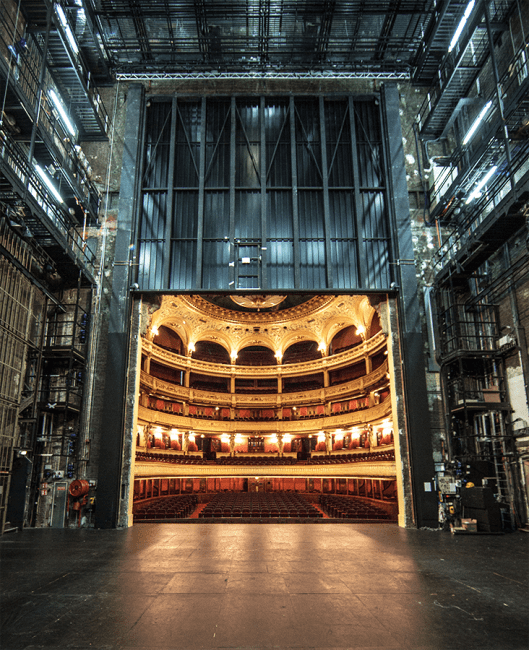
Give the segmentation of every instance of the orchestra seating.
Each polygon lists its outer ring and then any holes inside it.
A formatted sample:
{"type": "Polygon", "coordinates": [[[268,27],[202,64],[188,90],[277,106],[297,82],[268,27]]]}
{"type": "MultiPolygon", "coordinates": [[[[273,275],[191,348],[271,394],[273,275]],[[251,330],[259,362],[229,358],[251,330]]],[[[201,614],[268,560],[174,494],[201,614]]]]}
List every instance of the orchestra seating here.
{"type": "Polygon", "coordinates": [[[322,509],[330,518],[339,519],[386,520],[392,520],[391,514],[381,507],[371,502],[352,496],[326,495],[322,495],[320,501],[320,505],[322,509]]]}
{"type": "Polygon", "coordinates": [[[199,518],[323,518],[322,513],[297,493],[274,492],[272,493],[226,493],[216,495],[199,514],[199,518]]]}
{"type": "Polygon", "coordinates": [[[197,507],[197,495],[177,495],[179,496],[162,497],[135,505],[133,509],[133,518],[135,522],[137,521],[159,519],[172,519],[187,518],[197,507]]]}

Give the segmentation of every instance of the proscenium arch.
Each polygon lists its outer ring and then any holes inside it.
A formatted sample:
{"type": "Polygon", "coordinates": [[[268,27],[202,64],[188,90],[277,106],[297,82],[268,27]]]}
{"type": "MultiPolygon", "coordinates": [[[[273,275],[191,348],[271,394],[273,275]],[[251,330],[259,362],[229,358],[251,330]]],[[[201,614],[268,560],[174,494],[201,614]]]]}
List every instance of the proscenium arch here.
{"type": "MultiPolygon", "coordinates": [[[[412,260],[413,254],[399,112],[399,97],[396,85],[386,84],[366,100],[345,95],[349,119],[343,130],[351,136],[351,169],[363,172],[373,159],[373,150],[384,173],[377,177],[383,184],[369,189],[365,203],[361,190],[362,175],[348,183],[347,192],[354,191],[345,219],[333,222],[335,205],[328,204],[329,188],[320,187],[326,201],[313,201],[299,181],[304,179],[293,136],[304,131],[295,127],[296,99],[288,98],[288,159],[297,164],[288,195],[283,197],[275,186],[267,186],[268,178],[261,174],[260,207],[284,206],[286,218],[273,220],[275,214],[263,212],[258,220],[251,211],[236,211],[237,190],[235,186],[234,159],[230,158],[224,205],[230,216],[229,229],[223,228],[222,236],[205,232],[216,224],[203,212],[182,209],[181,198],[194,190],[199,200],[194,205],[204,207],[208,188],[204,182],[169,198],[178,209],[168,221],[165,210],[153,219],[140,213],[143,202],[134,200],[143,193],[164,192],[169,195],[178,184],[170,177],[166,188],[141,186],[142,125],[146,118],[144,88],[132,83],[128,90],[119,209],[120,219],[116,247],[116,260],[126,259],[127,251],[135,250],[137,263],[115,272],[109,309],[112,327],[109,333],[109,348],[112,352],[105,381],[111,389],[105,399],[102,416],[117,436],[103,440],[98,485],[99,503],[95,519],[98,527],[125,525],[120,504],[122,486],[128,483],[122,471],[123,447],[127,445],[124,422],[129,418],[126,389],[131,338],[120,314],[136,308],[136,299],[149,293],[228,292],[236,279],[230,263],[238,228],[248,223],[247,233],[265,252],[262,292],[335,290],[351,293],[383,292],[390,294],[391,335],[390,355],[403,382],[397,427],[407,441],[407,456],[403,474],[410,476],[408,524],[429,525],[437,523],[436,493],[423,491],[434,472],[430,438],[423,434],[428,411],[417,285],[413,265],[395,264],[395,260],[412,260]],[[286,225],[294,227],[282,237],[274,233],[272,229],[286,225]],[[377,128],[370,135],[366,115],[371,114],[377,128]],[[251,232],[249,216],[254,226],[259,225],[259,234],[251,232]],[[264,200],[269,192],[275,196],[272,202],[264,200]],[[138,268],[139,276],[133,278],[130,271],[138,268]],[[154,266],[142,264],[142,260],[151,260],[154,266]],[[350,230],[339,233],[340,224],[350,230]],[[149,223],[159,228],[153,233],[149,223]],[[316,212],[304,210],[316,206],[316,212]]],[[[236,120],[231,119],[230,144],[235,144],[236,120]]],[[[168,99],[174,112],[178,109],[176,97],[168,99]]],[[[322,96],[318,104],[320,112],[328,105],[322,96]]],[[[343,188],[333,186],[331,194],[336,197],[343,188]]],[[[230,100],[232,117],[238,102],[230,100]]],[[[209,98],[198,98],[205,108],[209,98]]],[[[180,167],[173,158],[173,170],[180,167]]],[[[306,157],[312,167],[313,158],[306,157]]]]}

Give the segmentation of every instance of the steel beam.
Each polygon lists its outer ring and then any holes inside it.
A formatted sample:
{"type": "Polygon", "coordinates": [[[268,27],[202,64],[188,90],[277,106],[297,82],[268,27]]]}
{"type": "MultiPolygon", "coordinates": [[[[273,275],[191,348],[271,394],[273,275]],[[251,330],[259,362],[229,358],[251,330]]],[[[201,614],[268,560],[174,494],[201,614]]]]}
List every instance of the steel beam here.
{"type": "Polygon", "coordinates": [[[143,144],[142,137],[144,114],[144,88],[139,85],[131,85],[128,90],[119,207],[119,217],[116,239],[111,298],[109,308],[108,349],[104,374],[105,389],[101,414],[103,429],[101,436],[95,528],[113,528],[118,526],[122,491],[122,464],[125,433],[124,429],[129,355],[131,303],[131,248],[133,244],[137,209],[137,201],[143,144]]]}
{"type": "Polygon", "coordinates": [[[387,84],[382,87],[383,112],[388,162],[388,197],[392,213],[393,237],[397,259],[398,302],[402,364],[403,397],[405,406],[406,428],[405,436],[411,471],[411,484],[415,525],[419,527],[438,527],[438,521],[436,492],[432,483],[435,473],[433,458],[426,377],[426,361],[424,357],[419,294],[415,270],[405,164],[399,110],[399,94],[395,84],[387,84]]]}

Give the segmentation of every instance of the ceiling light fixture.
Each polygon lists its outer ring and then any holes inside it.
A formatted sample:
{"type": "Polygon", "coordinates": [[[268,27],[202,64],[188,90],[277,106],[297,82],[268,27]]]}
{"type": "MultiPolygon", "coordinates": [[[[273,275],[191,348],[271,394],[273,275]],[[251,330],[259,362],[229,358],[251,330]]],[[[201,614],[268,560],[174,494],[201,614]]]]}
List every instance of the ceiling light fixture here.
{"type": "Polygon", "coordinates": [[[49,96],[58,112],[65,126],[68,130],[72,136],[76,137],[76,132],[75,128],[72,123],[63,106],[61,101],[53,89],[49,90],[49,96]]]}
{"type": "Polygon", "coordinates": [[[60,5],[56,5],[56,10],[61,24],[72,49],[77,54],[79,53],[79,49],[75,38],[68,23],[66,15],[64,11],[60,5]]]}
{"type": "Polygon", "coordinates": [[[485,105],[472,125],[466,134],[463,140],[462,144],[465,145],[468,143],[478,128],[480,124],[483,120],[492,105],[492,101],[488,101],[485,105]]]}
{"type": "Polygon", "coordinates": [[[473,200],[481,195],[481,191],[486,185],[496,171],[498,166],[494,165],[487,173],[477,185],[473,192],[470,194],[466,200],[466,204],[469,204],[473,200]]]}
{"type": "Polygon", "coordinates": [[[471,0],[467,6],[463,15],[449,45],[448,52],[451,52],[457,43],[462,32],[471,13],[473,9],[475,4],[475,0],[471,0]]]}
{"type": "Polygon", "coordinates": [[[37,173],[45,184],[46,186],[58,202],[62,204],[64,202],[58,191],[55,187],[51,180],[43,169],[36,163],[35,168],[37,173]]]}

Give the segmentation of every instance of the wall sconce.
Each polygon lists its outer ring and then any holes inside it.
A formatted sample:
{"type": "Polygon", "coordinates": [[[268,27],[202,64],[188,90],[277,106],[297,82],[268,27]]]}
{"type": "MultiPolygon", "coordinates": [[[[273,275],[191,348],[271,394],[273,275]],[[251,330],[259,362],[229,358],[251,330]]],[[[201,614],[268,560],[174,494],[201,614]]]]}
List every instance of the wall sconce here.
{"type": "Polygon", "coordinates": [[[159,332],[159,330],[157,326],[153,326],[151,329],[151,333],[153,337],[154,337],[158,336],[159,332]]]}
{"type": "Polygon", "coordinates": [[[356,330],[356,332],[355,332],[357,336],[361,336],[363,339],[366,331],[366,330],[364,326],[360,325],[356,330]]]}
{"type": "Polygon", "coordinates": [[[189,343],[188,348],[188,352],[191,353],[195,351],[195,344],[193,343],[189,343]]]}

